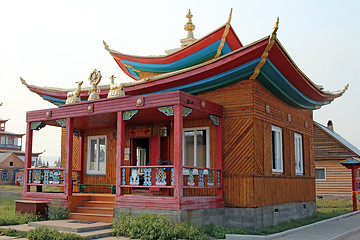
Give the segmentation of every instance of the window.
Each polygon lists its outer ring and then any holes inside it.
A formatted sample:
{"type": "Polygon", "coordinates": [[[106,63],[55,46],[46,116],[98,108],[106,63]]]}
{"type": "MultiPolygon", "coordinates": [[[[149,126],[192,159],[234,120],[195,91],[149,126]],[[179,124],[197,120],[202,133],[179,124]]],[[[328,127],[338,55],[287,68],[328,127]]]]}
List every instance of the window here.
{"type": "Polygon", "coordinates": [[[2,172],[1,176],[2,180],[9,180],[10,176],[10,174],[8,170],[6,169],[5,168],[2,172]]]}
{"type": "Polygon", "coordinates": [[[303,165],[303,148],[302,139],[302,135],[298,133],[294,133],[295,154],[295,170],[297,175],[301,175],[304,174],[303,165]]]}
{"type": "Polygon", "coordinates": [[[13,166],[13,162],[9,162],[9,166],[13,166]]]}
{"type": "Polygon", "coordinates": [[[315,168],[315,179],[318,180],[326,180],[326,168],[315,168]]]}
{"type": "Polygon", "coordinates": [[[272,171],[275,173],[282,173],[283,171],[283,161],[282,142],[282,129],[278,127],[274,126],[272,126],[272,171]]]}
{"type": "Polygon", "coordinates": [[[14,137],[12,137],[8,136],[7,141],[7,145],[14,145],[14,137]]]}
{"type": "Polygon", "coordinates": [[[210,168],[210,157],[209,128],[205,127],[201,128],[184,129],[183,134],[183,165],[186,166],[205,167],[210,168]]]}
{"type": "Polygon", "coordinates": [[[93,136],[88,138],[87,160],[87,174],[101,175],[105,175],[106,173],[106,144],[107,140],[106,136],[93,136]]]}

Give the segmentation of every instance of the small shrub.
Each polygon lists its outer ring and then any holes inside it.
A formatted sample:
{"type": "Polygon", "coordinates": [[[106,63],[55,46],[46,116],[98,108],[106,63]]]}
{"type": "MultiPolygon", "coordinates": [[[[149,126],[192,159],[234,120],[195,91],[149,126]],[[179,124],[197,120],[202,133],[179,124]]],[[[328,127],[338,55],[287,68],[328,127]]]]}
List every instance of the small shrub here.
{"type": "Polygon", "coordinates": [[[197,228],[187,223],[175,224],[170,220],[165,218],[160,215],[148,214],[143,214],[140,216],[132,216],[128,214],[120,214],[118,218],[114,222],[114,226],[112,234],[116,236],[123,236],[133,238],[138,238],[146,240],[153,240],[157,239],[162,240],[182,239],[197,240],[203,240],[208,239],[208,236],[197,228]]]}
{"type": "Polygon", "coordinates": [[[14,229],[10,228],[6,228],[8,229],[0,229],[0,236],[7,236],[11,237],[26,238],[27,236],[27,232],[23,231],[18,231],[14,229]]]}
{"type": "Polygon", "coordinates": [[[39,214],[38,216],[31,214],[22,214],[16,213],[11,215],[5,216],[0,216],[0,226],[11,225],[25,224],[29,222],[44,220],[39,214]]]}
{"type": "Polygon", "coordinates": [[[68,208],[64,206],[63,205],[61,202],[57,202],[50,205],[49,205],[48,209],[47,216],[49,220],[56,220],[67,219],[68,217],[68,208]]]}
{"type": "Polygon", "coordinates": [[[175,235],[177,239],[181,239],[198,240],[205,240],[209,239],[209,236],[200,229],[199,228],[187,223],[182,223],[180,224],[176,224],[174,228],[175,235]]]}
{"type": "Polygon", "coordinates": [[[114,222],[113,235],[119,236],[123,236],[133,238],[137,238],[149,240],[158,239],[160,240],[175,239],[175,235],[173,230],[173,226],[170,220],[166,219],[159,215],[149,214],[144,214],[140,216],[132,216],[128,214],[121,214],[114,222]]]}
{"type": "Polygon", "coordinates": [[[73,233],[60,232],[56,229],[52,229],[45,227],[39,227],[29,231],[27,237],[30,240],[79,240],[88,239],[73,233]]]}
{"type": "Polygon", "coordinates": [[[226,227],[220,225],[216,225],[212,223],[210,224],[200,226],[200,230],[204,232],[206,234],[210,236],[218,239],[222,239],[226,238],[226,234],[229,233],[230,229],[226,227]]]}

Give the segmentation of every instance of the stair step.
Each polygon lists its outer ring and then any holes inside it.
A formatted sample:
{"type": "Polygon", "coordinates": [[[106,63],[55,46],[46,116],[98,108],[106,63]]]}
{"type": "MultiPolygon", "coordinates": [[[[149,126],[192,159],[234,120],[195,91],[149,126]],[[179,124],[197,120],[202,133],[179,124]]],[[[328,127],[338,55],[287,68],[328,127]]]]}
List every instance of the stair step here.
{"type": "Polygon", "coordinates": [[[99,239],[99,238],[103,239],[103,238],[111,236],[111,229],[105,229],[103,230],[99,230],[88,232],[79,233],[80,236],[85,237],[88,239],[99,239]]]}
{"type": "Polygon", "coordinates": [[[85,201],[83,202],[83,206],[90,207],[109,208],[113,208],[115,207],[115,203],[114,202],[104,201],[94,201],[90,200],[92,201],[85,201]]]}
{"type": "Polygon", "coordinates": [[[86,219],[85,221],[74,220],[70,219],[66,219],[64,220],[52,220],[48,221],[30,222],[27,225],[30,227],[36,227],[45,226],[51,228],[55,228],[61,231],[73,232],[77,233],[94,231],[108,229],[109,231],[112,227],[112,224],[108,223],[91,221],[90,219],[86,219]]]}
{"type": "Polygon", "coordinates": [[[75,210],[76,213],[89,213],[102,214],[106,214],[113,215],[113,208],[100,208],[94,207],[78,206],[80,207],[76,207],[75,210]]]}
{"type": "Polygon", "coordinates": [[[96,201],[104,201],[115,202],[115,195],[93,195],[92,197],[91,195],[91,200],[96,201]]]}
{"type": "Polygon", "coordinates": [[[71,212],[69,215],[68,219],[72,219],[86,221],[102,222],[111,223],[113,220],[113,215],[109,214],[104,214],[86,213],[80,213],[71,212]]]}

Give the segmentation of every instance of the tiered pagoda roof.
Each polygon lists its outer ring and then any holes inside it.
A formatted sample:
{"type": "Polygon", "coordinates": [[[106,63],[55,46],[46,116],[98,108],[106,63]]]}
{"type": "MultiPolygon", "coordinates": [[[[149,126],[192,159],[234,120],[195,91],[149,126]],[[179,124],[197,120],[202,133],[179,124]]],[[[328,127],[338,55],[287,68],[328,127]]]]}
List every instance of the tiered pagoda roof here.
{"type": "MultiPolygon", "coordinates": [[[[278,19],[270,35],[245,46],[241,44],[230,24],[231,14],[228,22],[218,29],[204,37],[189,44],[173,51],[169,55],[154,57],[145,57],[126,55],[110,49],[104,41],[105,48],[124,72],[137,81],[124,84],[125,95],[137,95],[148,94],[178,90],[193,94],[214,90],[246,79],[256,80],[281,100],[294,107],[306,109],[316,109],[329,103],[344,93],[348,87],[348,84],[343,90],[332,92],[325,91],[310,80],[296,65],[277,38],[276,33],[278,29],[278,19]]],[[[32,91],[38,94],[45,99],[57,105],[65,104],[67,92],[74,89],[65,89],[42,87],[27,84],[24,79],[20,80],[32,91]]],[[[101,91],[100,97],[106,99],[110,85],[100,86],[101,91]]],[[[82,100],[87,100],[89,88],[82,88],[80,96],[82,100]]]]}

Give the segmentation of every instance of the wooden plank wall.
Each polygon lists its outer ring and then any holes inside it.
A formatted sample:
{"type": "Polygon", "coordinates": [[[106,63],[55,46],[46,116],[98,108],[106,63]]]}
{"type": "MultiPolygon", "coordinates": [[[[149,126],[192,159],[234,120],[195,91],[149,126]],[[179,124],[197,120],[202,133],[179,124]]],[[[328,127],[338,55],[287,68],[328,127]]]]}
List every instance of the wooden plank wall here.
{"type": "Polygon", "coordinates": [[[355,154],[343,145],[340,143],[334,138],[328,134],[318,126],[314,123],[314,142],[315,160],[331,160],[331,159],[335,160],[346,159],[357,155],[355,154]]]}
{"type": "Polygon", "coordinates": [[[223,131],[224,136],[223,140],[224,198],[226,206],[241,207],[256,207],[290,202],[315,200],[314,173],[311,169],[314,164],[312,141],[312,111],[293,108],[275,97],[256,81],[247,80],[219,89],[205,93],[199,94],[199,96],[223,105],[224,120],[223,131]],[[272,174],[272,147],[271,128],[272,124],[283,128],[283,142],[284,174],[272,174]],[[294,132],[301,133],[303,137],[304,159],[304,176],[295,175],[294,132]],[[266,105],[270,106],[270,113],[266,113],[266,105]]]}
{"type": "Polygon", "coordinates": [[[316,195],[332,195],[347,196],[351,196],[352,192],[351,174],[351,170],[344,167],[339,163],[343,160],[326,160],[324,161],[316,161],[316,167],[322,168],[326,168],[326,180],[316,180],[316,195]]]}

